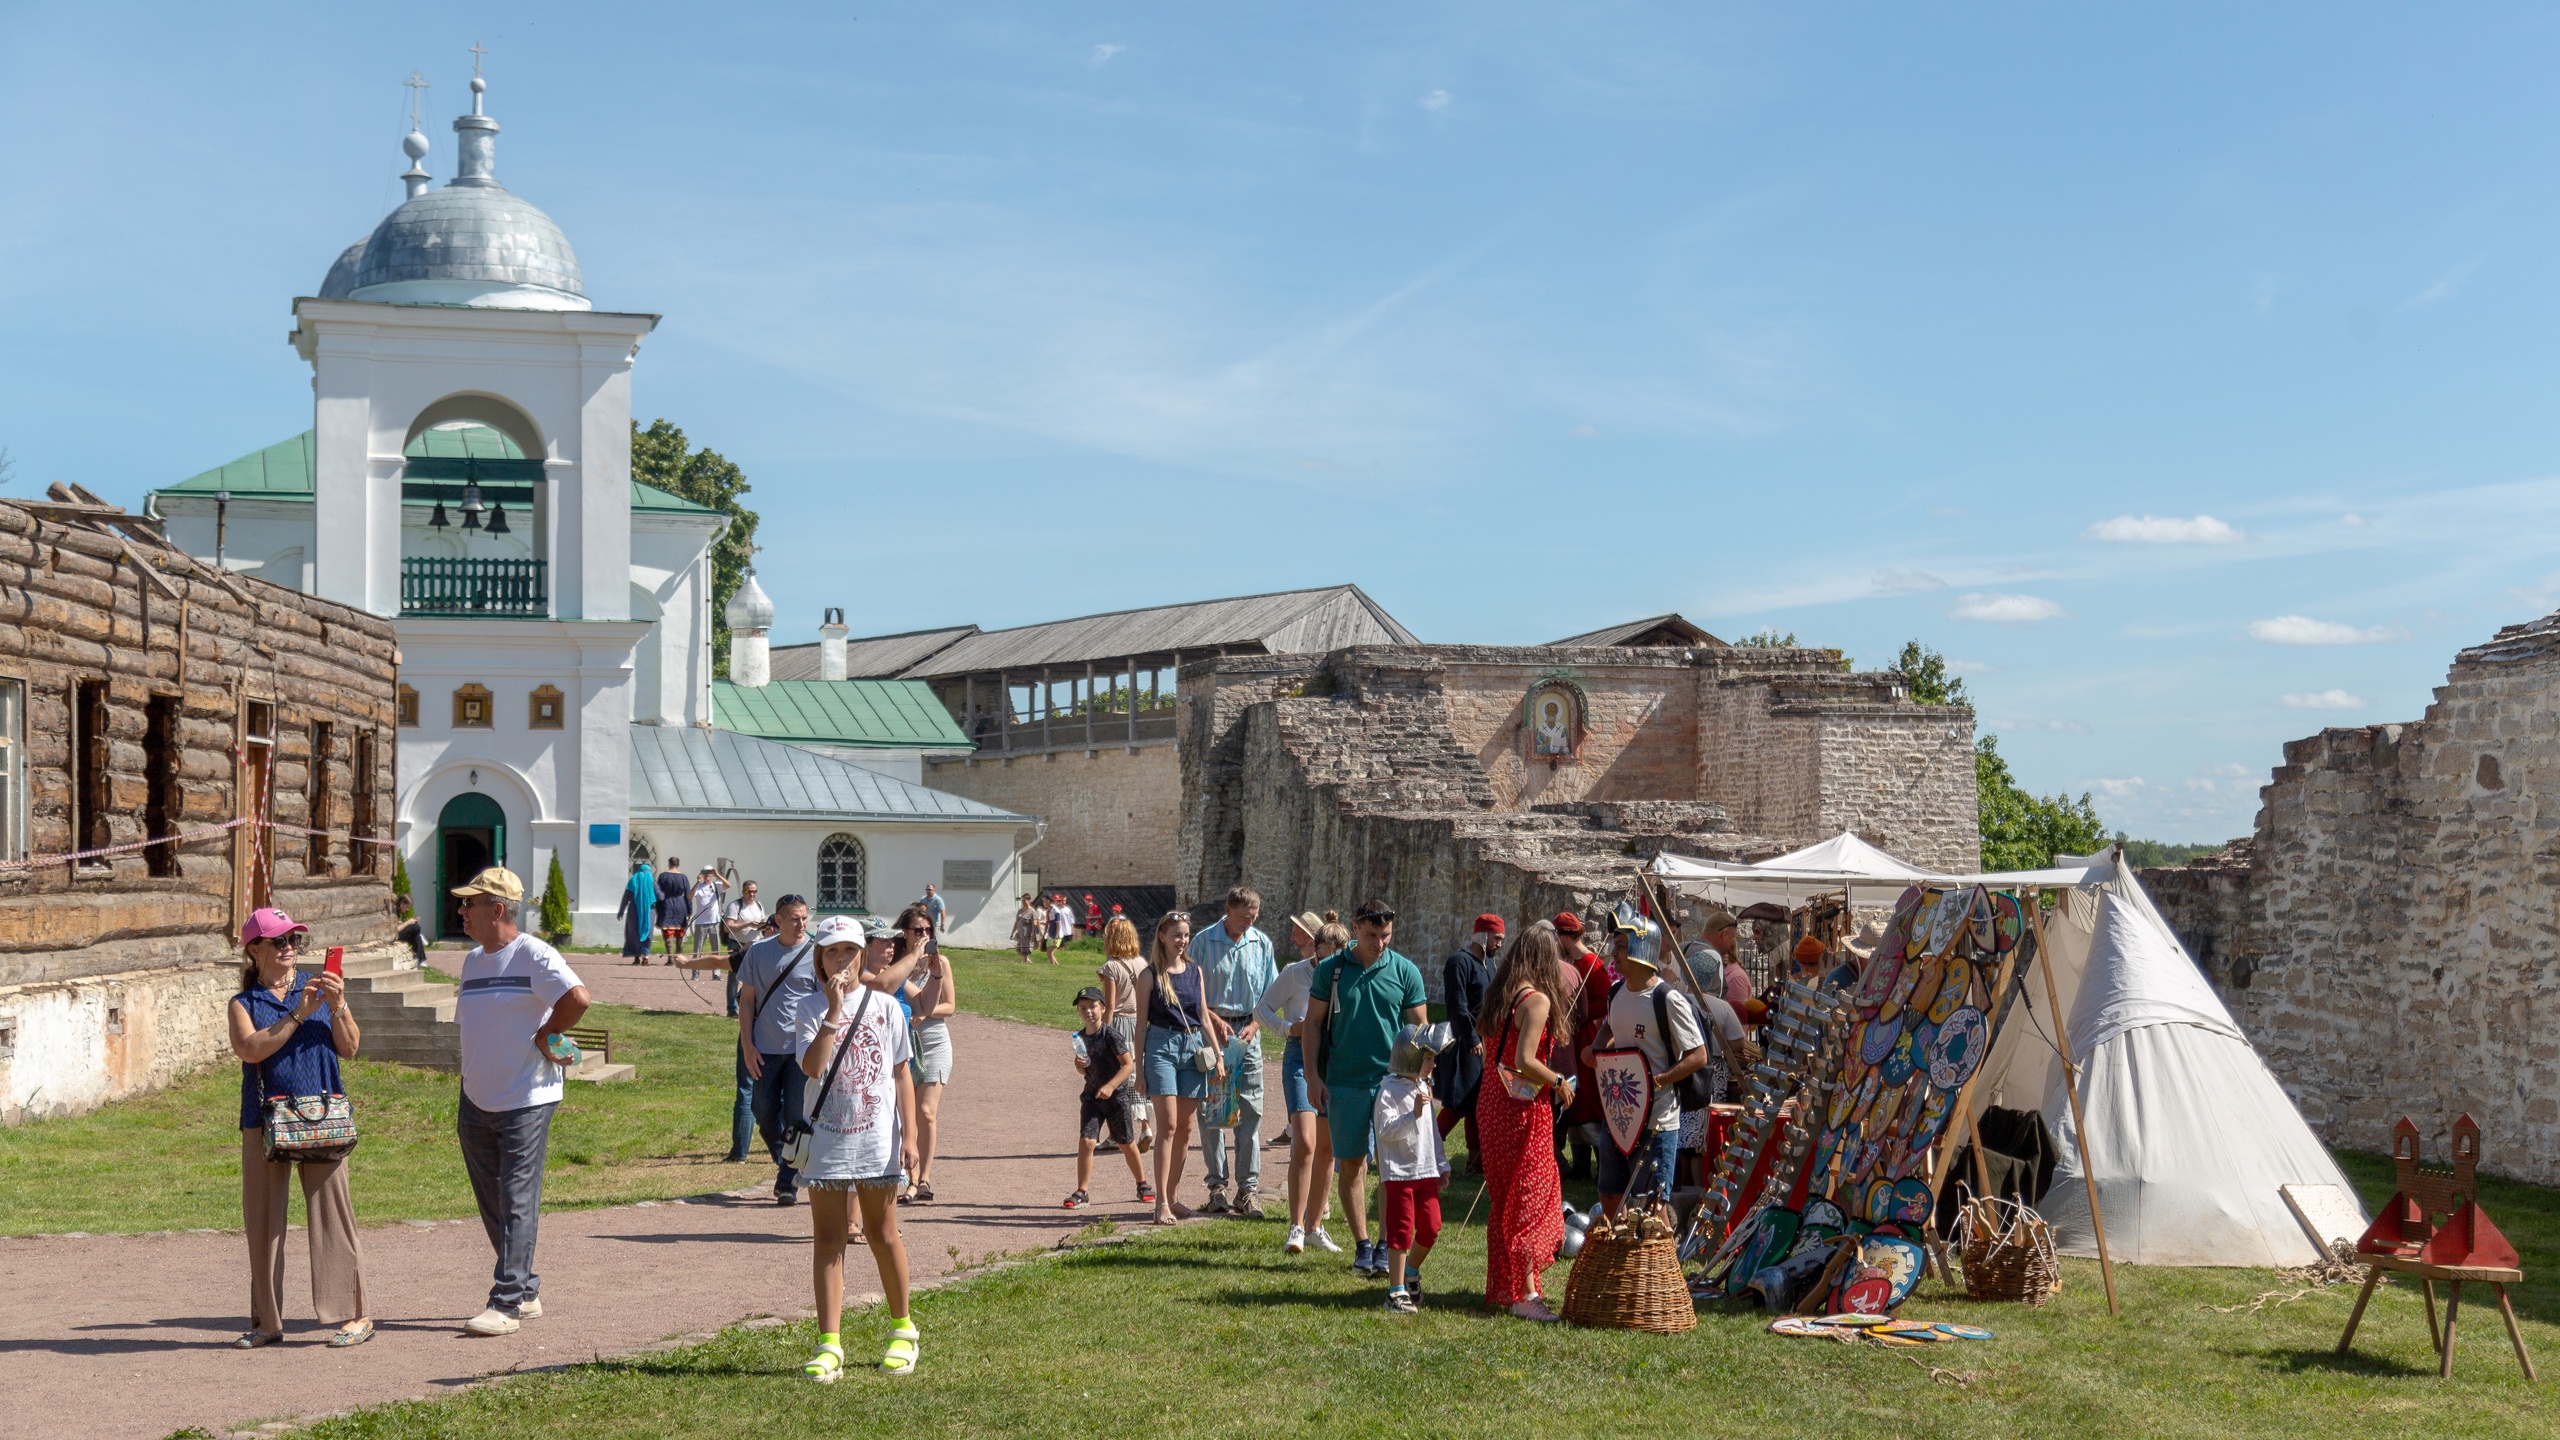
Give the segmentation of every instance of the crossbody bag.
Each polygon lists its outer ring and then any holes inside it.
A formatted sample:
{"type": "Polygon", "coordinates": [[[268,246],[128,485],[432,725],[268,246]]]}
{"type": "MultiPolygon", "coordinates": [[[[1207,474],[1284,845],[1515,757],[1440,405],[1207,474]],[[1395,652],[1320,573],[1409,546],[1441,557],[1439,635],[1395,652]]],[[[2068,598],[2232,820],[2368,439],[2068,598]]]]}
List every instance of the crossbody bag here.
{"type": "Polygon", "coordinates": [[[341,1090],[311,1095],[268,1095],[265,1086],[265,1064],[255,1066],[260,1090],[266,1157],[271,1162],[315,1163],[341,1160],[353,1151],[359,1138],[350,1100],[341,1090]]]}
{"type": "MultiPolygon", "coordinates": [[[[815,1114],[822,1115],[836,1081],[844,1066],[846,1055],[853,1046],[877,992],[865,985],[862,1000],[852,1021],[829,1062],[815,1106],[811,1107],[815,1114]]],[[[804,1169],[809,1161],[812,1147],[813,1123],[804,1116],[781,1125],[783,1139],[779,1151],[780,1162],[796,1171],[804,1169]]]]}
{"type": "Polygon", "coordinates": [[[779,972],[771,986],[758,992],[748,1017],[748,1026],[750,1035],[756,1020],[764,1006],[771,997],[771,993],[779,990],[810,952],[813,942],[804,939],[801,945],[794,950],[787,965],[779,972]]]}

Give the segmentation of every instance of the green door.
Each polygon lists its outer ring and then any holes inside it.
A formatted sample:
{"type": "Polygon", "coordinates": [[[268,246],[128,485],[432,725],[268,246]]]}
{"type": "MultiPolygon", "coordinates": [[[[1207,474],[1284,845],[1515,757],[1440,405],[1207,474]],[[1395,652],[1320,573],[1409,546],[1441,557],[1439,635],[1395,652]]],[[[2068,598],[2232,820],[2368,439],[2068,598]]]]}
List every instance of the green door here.
{"type": "Polygon", "coordinates": [[[490,866],[506,864],[504,810],[489,796],[475,791],[456,796],[440,811],[436,847],[438,859],[437,913],[440,918],[436,933],[439,939],[466,939],[460,923],[460,904],[449,892],[490,866]]]}

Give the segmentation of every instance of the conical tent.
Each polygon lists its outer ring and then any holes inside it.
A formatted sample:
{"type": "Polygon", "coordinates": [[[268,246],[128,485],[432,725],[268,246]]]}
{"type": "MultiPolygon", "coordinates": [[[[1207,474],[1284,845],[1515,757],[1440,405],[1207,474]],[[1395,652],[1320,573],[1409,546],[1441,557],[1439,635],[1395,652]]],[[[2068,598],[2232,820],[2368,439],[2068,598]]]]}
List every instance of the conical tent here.
{"type": "Polygon", "coordinates": [[[2054,1184],[2038,1205],[2067,1254],[2096,1254],[2087,1194],[2093,1174],[2113,1258],[2136,1264],[2274,1266],[2308,1263],[2318,1254],[2282,1199],[2285,1184],[2332,1184],[2354,1204],[2354,1192],[2129,871],[2118,864],[2100,884],[2070,891],[2047,923],[2041,965],[2049,966],[2079,1070],[2086,1137],[2073,1124],[2042,979],[2032,979],[1977,1079],[1973,1103],[2039,1110],[2061,1144],[2054,1184]]]}

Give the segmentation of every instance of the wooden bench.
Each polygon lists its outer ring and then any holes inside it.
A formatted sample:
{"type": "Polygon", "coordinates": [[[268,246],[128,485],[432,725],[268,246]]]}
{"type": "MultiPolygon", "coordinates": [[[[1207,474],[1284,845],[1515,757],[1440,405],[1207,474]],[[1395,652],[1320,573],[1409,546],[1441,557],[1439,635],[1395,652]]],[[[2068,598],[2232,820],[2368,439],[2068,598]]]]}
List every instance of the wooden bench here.
{"type": "Polygon", "coordinates": [[[571,1026],[564,1032],[585,1053],[591,1055],[600,1053],[605,1064],[613,1064],[612,1036],[608,1028],[593,1026],[571,1026]]]}

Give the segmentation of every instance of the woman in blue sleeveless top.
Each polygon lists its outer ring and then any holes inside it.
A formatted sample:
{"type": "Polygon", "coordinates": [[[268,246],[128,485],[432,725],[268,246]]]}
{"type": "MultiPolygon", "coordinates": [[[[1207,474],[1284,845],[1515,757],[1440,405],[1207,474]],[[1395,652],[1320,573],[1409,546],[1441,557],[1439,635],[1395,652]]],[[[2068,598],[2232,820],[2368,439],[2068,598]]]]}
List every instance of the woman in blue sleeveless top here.
{"type": "Polygon", "coordinates": [[[1154,1109],[1158,1142],[1153,1151],[1156,1224],[1172,1224],[1193,1212],[1175,1200],[1197,1115],[1213,1074],[1200,1069],[1196,1060],[1203,1052],[1223,1058],[1229,1031],[1222,1017],[1203,1003],[1201,971],[1186,956],[1191,928],[1186,914],[1172,911],[1157,922],[1150,967],[1137,978],[1143,1083],[1154,1109]]]}
{"type": "MultiPolygon", "coordinates": [[[[272,1096],[310,1096],[343,1093],[339,1060],[355,1056],[360,1038],[357,1022],[343,1001],[343,980],[323,972],[300,976],[294,962],[309,933],[281,910],[260,907],[244,925],[241,989],[228,1008],[231,1046],[243,1063],[240,1114],[244,1221],[251,1266],[251,1326],[234,1344],[248,1350],[283,1340],[281,1308],[290,1190],[295,1162],[266,1159],[265,1101],[272,1096]]],[[[374,1329],[364,1297],[361,1253],[349,1194],[346,1159],[299,1164],[305,1202],[314,1306],[320,1321],[340,1327],[327,1343],[341,1348],[369,1341],[374,1329]]]]}

